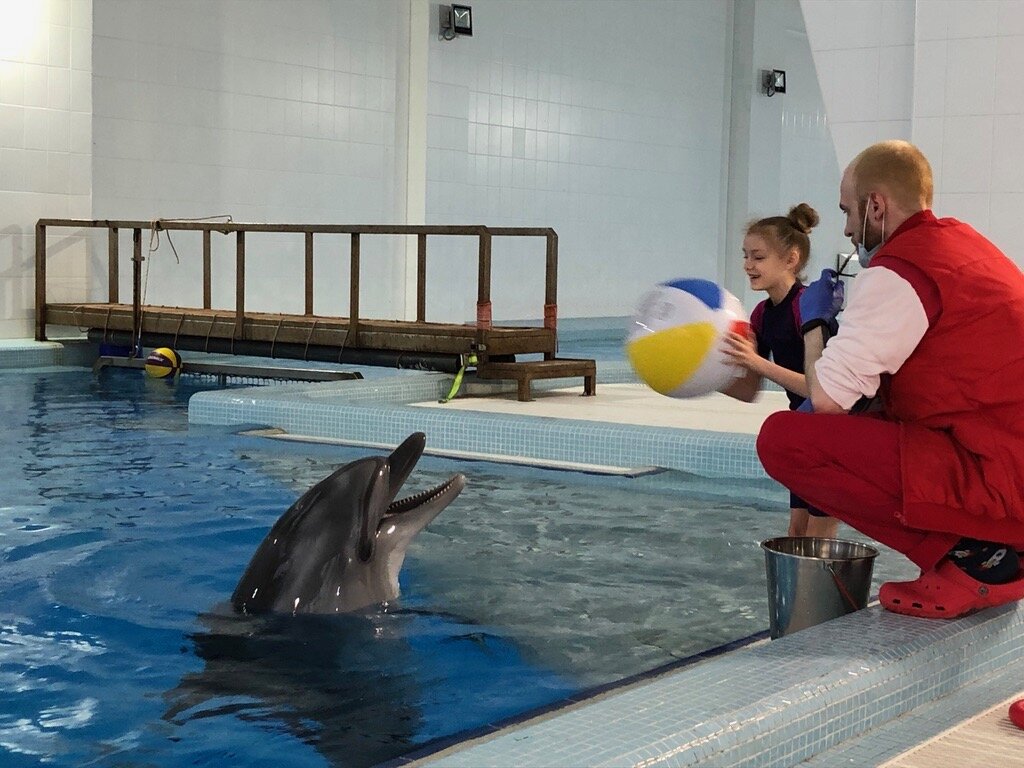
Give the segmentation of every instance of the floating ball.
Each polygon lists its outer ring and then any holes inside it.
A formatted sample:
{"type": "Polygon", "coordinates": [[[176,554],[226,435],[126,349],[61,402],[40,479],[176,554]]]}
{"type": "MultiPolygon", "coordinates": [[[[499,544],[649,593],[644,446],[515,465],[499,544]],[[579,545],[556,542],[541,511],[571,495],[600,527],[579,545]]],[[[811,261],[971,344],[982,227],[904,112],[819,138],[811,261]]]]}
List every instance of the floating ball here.
{"type": "Polygon", "coordinates": [[[169,348],[157,348],[152,351],[145,360],[144,368],[146,373],[150,376],[157,378],[163,378],[177,373],[181,368],[181,359],[177,352],[169,348]]]}
{"type": "Polygon", "coordinates": [[[627,356],[639,377],[654,390],[667,396],[683,398],[704,395],[721,389],[743,372],[729,361],[721,342],[724,334],[732,329],[745,334],[749,328],[742,305],[736,297],[713,282],[701,279],[679,279],[657,285],[642,298],[631,325],[626,345],[627,356]]]}

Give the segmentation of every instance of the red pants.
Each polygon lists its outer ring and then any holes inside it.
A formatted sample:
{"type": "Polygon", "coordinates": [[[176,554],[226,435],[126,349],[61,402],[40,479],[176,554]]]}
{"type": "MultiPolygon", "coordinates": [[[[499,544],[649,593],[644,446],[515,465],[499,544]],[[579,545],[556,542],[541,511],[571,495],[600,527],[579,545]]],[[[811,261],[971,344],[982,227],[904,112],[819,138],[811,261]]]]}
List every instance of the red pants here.
{"type": "Polygon", "coordinates": [[[879,542],[899,551],[924,570],[932,569],[962,536],[1011,545],[1024,550],[1024,526],[1016,522],[986,520],[955,510],[935,521],[935,529],[910,528],[901,522],[903,489],[897,423],[869,416],[816,414],[797,412],[778,412],[765,421],[757,440],[758,454],[768,474],[808,502],[879,542]]]}

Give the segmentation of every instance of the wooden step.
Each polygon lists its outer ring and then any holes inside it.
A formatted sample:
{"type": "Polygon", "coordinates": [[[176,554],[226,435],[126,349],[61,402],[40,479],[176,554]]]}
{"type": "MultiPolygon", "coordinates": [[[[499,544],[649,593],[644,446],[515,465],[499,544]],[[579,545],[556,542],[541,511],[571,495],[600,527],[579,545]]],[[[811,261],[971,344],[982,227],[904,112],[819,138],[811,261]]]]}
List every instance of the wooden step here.
{"type": "Polygon", "coordinates": [[[584,396],[593,396],[596,391],[596,362],[592,359],[555,358],[546,360],[517,362],[483,362],[478,365],[476,373],[478,379],[495,380],[515,380],[518,384],[518,400],[524,402],[532,400],[531,383],[534,379],[568,378],[582,376],[584,380],[584,396]]]}

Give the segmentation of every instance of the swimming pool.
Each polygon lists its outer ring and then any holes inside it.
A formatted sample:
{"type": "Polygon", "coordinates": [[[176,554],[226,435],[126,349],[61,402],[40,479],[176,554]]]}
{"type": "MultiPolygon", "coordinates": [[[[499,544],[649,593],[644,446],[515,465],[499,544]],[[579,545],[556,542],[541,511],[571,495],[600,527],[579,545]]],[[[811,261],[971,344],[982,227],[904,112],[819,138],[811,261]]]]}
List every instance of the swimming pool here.
{"type": "Polygon", "coordinates": [[[341,463],[366,454],[366,449],[286,444],[185,425],[186,401],[198,387],[184,379],[177,387],[119,369],[95,377],[79,368],[0,373],[0,446],[6,458],[0,489],[3,534],[0,540],[0,741],[6,764],[113,765],[127,762],[172,765],[218,764],[371,765],[466,729],[473,729],[763,629],[767,625],[763,565],[757,542],[780,531],[784,492],[768,482],[717,484],[671,473],[635,478],[608,477],[424,457],[410,481],[409,491],[431,486],[458,470],[470,477],[466,491],[415,541],[403,572],[403,598],[388,610],[328,619],[242,620],[220,609],[265,531],[297,495],[341,463]]]}

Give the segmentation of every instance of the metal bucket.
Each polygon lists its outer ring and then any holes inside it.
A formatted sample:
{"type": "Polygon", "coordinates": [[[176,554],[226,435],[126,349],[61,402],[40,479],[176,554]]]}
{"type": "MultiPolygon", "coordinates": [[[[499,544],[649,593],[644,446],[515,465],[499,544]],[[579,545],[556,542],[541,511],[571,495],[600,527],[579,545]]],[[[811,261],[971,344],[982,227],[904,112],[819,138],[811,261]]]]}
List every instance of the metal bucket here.
{"type": "Polygon", "coordinates": [[[864,544],[843,540],[806,537],[780,537],[762,541],[761,546],[765,551],[771,639],[774,639],[866,607],[870,589],[874,560],[879,550],[864,544]]]}

